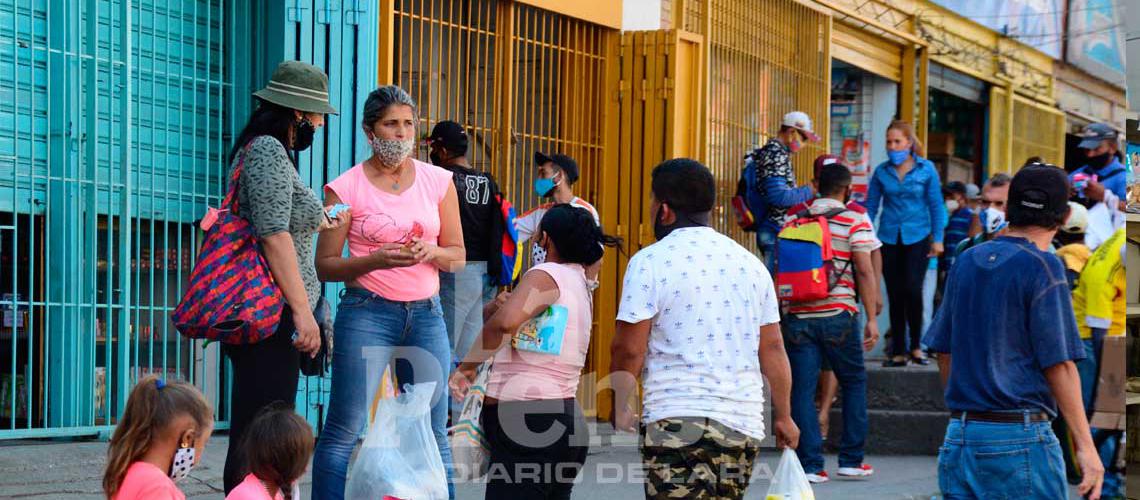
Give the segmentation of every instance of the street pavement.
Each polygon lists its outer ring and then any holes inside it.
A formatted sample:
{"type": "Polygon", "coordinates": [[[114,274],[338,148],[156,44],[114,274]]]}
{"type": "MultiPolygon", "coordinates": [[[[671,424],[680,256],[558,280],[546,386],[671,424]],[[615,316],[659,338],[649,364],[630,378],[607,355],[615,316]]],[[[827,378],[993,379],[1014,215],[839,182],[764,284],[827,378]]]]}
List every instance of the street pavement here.
{"type": "MultiPolygon", "coordinates": [[[[0,442],[0,499],[101,499],[101,482],[106,450],[106,442],[30,441],[0,442]]],[[[816,498],[821,500],[836,499],[930,499],[937,493],[936,458],[929,456],[871,456],[867,461],[876,467],[876,476],[868,480],[852,481],[833,481],[815,488],[816,498]]],[[[642,497],[643,491],[639,469],[640,460],[632,435],[609,436],[603,431],[595,436],[588,461],[574,490],[573,499],[628,499],[642,497]]],[[[202,462],[180,486],[190,499],[222,499],[222,473],[228,440],[223,434],[210,440],[202,462]]],[[[767,449],[762,452],[756,467],[754,484],[748,491],[747,499],[761,499],[769,486],[764,475],[774,472],[779,456],[776,450],[767,449]]],[[[483,499],[483,484],[460,484],[457,489],[457,498],[461,500],[483,499]]],[[[306,499],[310,490],[310,478],[306,477],[300,486],[306,499]]],[[[834,476],[835,456],[828,456],[828,467],[834,476]]]]}

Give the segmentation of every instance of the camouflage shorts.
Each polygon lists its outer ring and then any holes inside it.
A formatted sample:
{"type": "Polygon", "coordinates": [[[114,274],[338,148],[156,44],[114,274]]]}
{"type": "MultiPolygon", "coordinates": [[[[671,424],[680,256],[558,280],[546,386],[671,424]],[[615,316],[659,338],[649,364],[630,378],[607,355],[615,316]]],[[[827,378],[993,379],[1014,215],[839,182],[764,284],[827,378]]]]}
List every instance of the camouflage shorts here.
{"type": "Polygon", "coordinates": [[[755,439],[733,430],[712,419],[693,417],[664,419],[642,426],[642,455],[646,470],[646,498],[654,500],[665,499],[741,499],[748,485],[759,444],[755,439]]]}

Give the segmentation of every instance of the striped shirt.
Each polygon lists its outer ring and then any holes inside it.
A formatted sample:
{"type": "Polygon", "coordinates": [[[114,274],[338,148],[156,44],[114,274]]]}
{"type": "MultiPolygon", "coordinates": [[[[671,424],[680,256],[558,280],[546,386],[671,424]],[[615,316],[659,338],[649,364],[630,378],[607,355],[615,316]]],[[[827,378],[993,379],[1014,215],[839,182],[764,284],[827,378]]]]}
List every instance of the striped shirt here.
{"type": "MultiPolygon", "coordinates": [[[[832,279],[835,283],[828,298],[822,300],[789,304],[788,313],[803,318],[813,318],[833,316],[842,312],[859,313],[856,302],[855,265],[852,261],[852,252],[864,252],[869,253],[881,247],[882,243],[876,237],[872,223],[865,211],[849,208],[829,219],[829,227],[832,238],[832,248],[834,255],[832,261],[834,272],[832,279]]],[[[840,201],[828,198],[818,198],[805,207],[812,215],[821,215],[838,208],[843,208],[844,204],[840,201]]],[[[789,217],[794,217],[799,212],[794,210],[789,212],[789,217]]]]}

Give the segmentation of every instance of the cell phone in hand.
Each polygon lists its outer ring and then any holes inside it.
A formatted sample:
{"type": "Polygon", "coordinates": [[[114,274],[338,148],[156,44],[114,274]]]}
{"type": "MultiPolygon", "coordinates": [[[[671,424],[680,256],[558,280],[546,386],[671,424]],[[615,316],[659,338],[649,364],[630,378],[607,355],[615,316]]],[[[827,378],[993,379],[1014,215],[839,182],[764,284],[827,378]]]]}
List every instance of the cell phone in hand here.
{"type": "Polygon", "coordinates": [[[336,204],[329,208],[327,212],[327,216],[331,218],[335,218],[342,212],[350,208],[350,205],[341,203],[340,204],[336,204]]]}

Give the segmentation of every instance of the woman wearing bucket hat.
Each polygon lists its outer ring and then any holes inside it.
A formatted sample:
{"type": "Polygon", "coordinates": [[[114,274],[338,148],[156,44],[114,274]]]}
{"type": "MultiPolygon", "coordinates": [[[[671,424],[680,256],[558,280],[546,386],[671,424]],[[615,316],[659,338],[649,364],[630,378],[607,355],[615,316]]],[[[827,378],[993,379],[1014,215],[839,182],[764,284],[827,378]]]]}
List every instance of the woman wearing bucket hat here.
{"type": "MultiPolygon", "coordinates": [[[[313,466],[313,499],[343,499],[348,466],[360,432],[364,429],[379,377],[374,375],[391,361],[399,384],[436,382],[430,418],[432,428],[443,462],[450,473],[452,461],[446,427],[448,407],[447,380],[452,367],[451,347],[439,298],[440,272],[462,269],[466,255],[460,221],[458,196],[450,171],[411,158],[416,141],[416,104],[403,88],[388,85],[372,91],[364,103],[362,127],[373,154],[325,186],[326,204],[346,203],[354,208],[348,224],[319,235],[316,266],[322,279],[347,283],[337,310],[330,403],[326,421],[318,441],[313,466]],[[342,253],[347,242],[349,258],[342,253]]],[[[449,480],[449,494],[455,495],[449,480]]]]}
{"type": "Polygon", "coordinates": [[[324,125],[324,114],[337,113],[328,100],[328,77],[317,67],[298,61],[285,61],[278,66],[266,87],[254,93],[259,103],[235,142],[231,154],[232,169],[241,168],[237,183],[238,215],[251,223],[271,272],[286,301],[276,333],[256,344],[223,345],[223,352],[232,360],[233,370],[229,448],[224,471],[224,488],[227,493],[241,483],[246,472],[241,443],[246,426],[262,408],[277,400],[292,405],[297,392],[301,352],[313,357],[320,347],[320,332],[313,310],[325,308],[312,257],[313,236],[317,231],[337,227],[348,215],[330,219],[326,216],[319,200],[300,178],[295,159],[296,153],[311,146],[316,129],[324,125]]]}

